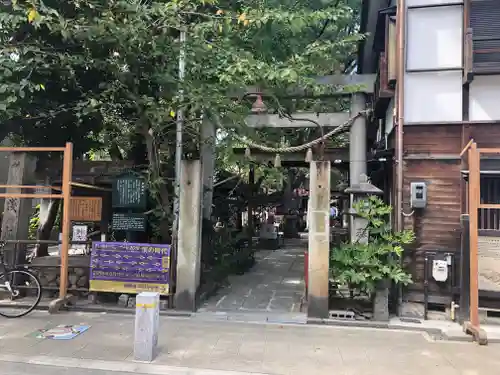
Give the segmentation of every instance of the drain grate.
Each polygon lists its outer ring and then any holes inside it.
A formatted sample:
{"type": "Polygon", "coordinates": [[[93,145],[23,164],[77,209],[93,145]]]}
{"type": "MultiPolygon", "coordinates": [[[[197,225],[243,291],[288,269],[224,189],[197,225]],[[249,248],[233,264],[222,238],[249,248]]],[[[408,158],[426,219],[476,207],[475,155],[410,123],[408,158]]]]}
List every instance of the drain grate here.
{"type": "Polygon", "coordinates": [[[422,323],[420,319],[416,318],[405,317],[401,317],[400,320],[401,322],[408,323],[413,323],[420,324],[422,323]]]}
{"type": "Polygon", "coordinates": [[[347,310],[330,310],[329,315],[331,319],[335,319],[352,320],[356,320],[356,315],[354,312],[347,310]]]}

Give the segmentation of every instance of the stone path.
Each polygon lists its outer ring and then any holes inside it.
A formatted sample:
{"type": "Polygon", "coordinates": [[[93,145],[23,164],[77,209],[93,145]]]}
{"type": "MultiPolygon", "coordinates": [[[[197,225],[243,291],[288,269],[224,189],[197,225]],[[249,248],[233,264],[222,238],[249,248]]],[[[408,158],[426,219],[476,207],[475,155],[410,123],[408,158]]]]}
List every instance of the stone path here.
{"type": "Polygon", "coordinates": [[[127,374],[190,375],[297,375],[309,374],[320,375],[484,375],[497,374],[500,367],[499,344],[491,344],[485,348],[473,343],[457,343],[433,341],[423,333],[374,329],[350,328],[304,325],[258,324],[206,321],[189,318],[160,318],[159,354],[153,363],[139,363],[132,361],[134,317],[129,315],[70,313],[50,316],[46,313],[37,312],[24,318],[14,320],[0,319],[0,366],[2,375],[57,375],[67,373],[78,375],[123,375],[127,374]],[[29,336],[33,331],[51,325],[85,323],[92,326],[88,331],[73,339],[62,341],[37,339],[29,336]]]}
{"type": "Polygon", "coordinates": [[[285,246],[276,250],[260,250],[256,255],[256,265],[248,272],[243,275],[230,277],[229,285],[219,290],[217,294],[204,303],[198,312],[259,313],[300,313],[302,300],[305,291],[304,280],[304,252],[307,247],[307,240],[286,240],[285,246]]]}

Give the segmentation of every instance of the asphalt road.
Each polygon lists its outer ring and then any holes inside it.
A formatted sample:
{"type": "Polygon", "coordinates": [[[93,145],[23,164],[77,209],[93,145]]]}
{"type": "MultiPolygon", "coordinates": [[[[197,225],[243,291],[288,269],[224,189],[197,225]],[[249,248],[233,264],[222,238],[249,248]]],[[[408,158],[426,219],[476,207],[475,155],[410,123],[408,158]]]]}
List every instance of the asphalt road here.
{"type": "Polygon", "coordinates": [[[117,375],[142,375],[142,374],[126,372],[114,372],[99,370],[61,367],[37,365],[23,363],[7,362],[1,362],[0,365],[1,369],[0,371],[2,375],[68,375],[69,372],[72,375],[110,375],[108,374],[117,375]]]}
{"type": "MultiPolygon", "coordinates": [[[[71,367],[34,364],[23,362],[0,361],[0,374],[3,375],[96,375],[271,375],[262,373],[233,371],[229,370],[228,371],[183,367],[171,367],[167,369],[163,366],[146,365],[140,372],[133,372],[121,371],[116,367],[121,364],[118,362],[112,362],[102,361],[102,369],[92,368],[90,369],[72,366],[71,367]]],[[[92,365],[96,365],[96,361],[90,361],[92,365]]]]}

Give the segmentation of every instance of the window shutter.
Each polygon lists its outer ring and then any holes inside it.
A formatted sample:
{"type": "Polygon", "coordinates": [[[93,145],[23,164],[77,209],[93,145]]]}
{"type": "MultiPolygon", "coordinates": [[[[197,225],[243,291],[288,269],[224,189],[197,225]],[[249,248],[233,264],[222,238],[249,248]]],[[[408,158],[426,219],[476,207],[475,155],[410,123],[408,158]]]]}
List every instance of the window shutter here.
{"type": "Polygon", "coordinates": [[[471,2],[470,17],[470,27],[472,28],[473,50],[473,67],[474,73],[500,73],[500,5],[498,0],[474,0],[471,2]]]}

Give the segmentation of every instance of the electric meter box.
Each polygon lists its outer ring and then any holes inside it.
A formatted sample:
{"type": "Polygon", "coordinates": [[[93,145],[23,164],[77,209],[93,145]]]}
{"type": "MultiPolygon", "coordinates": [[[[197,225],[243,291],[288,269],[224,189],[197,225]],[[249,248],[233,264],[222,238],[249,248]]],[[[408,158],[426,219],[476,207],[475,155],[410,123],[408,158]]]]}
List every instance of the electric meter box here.
{"type": "Polygon", "coordinates": [[[411,208],[420,209],[425,208],[427,204],[427,186],[425,182],[412,182],[410,186],[411,188],[411,201],[410,199],[411,208]]]}

